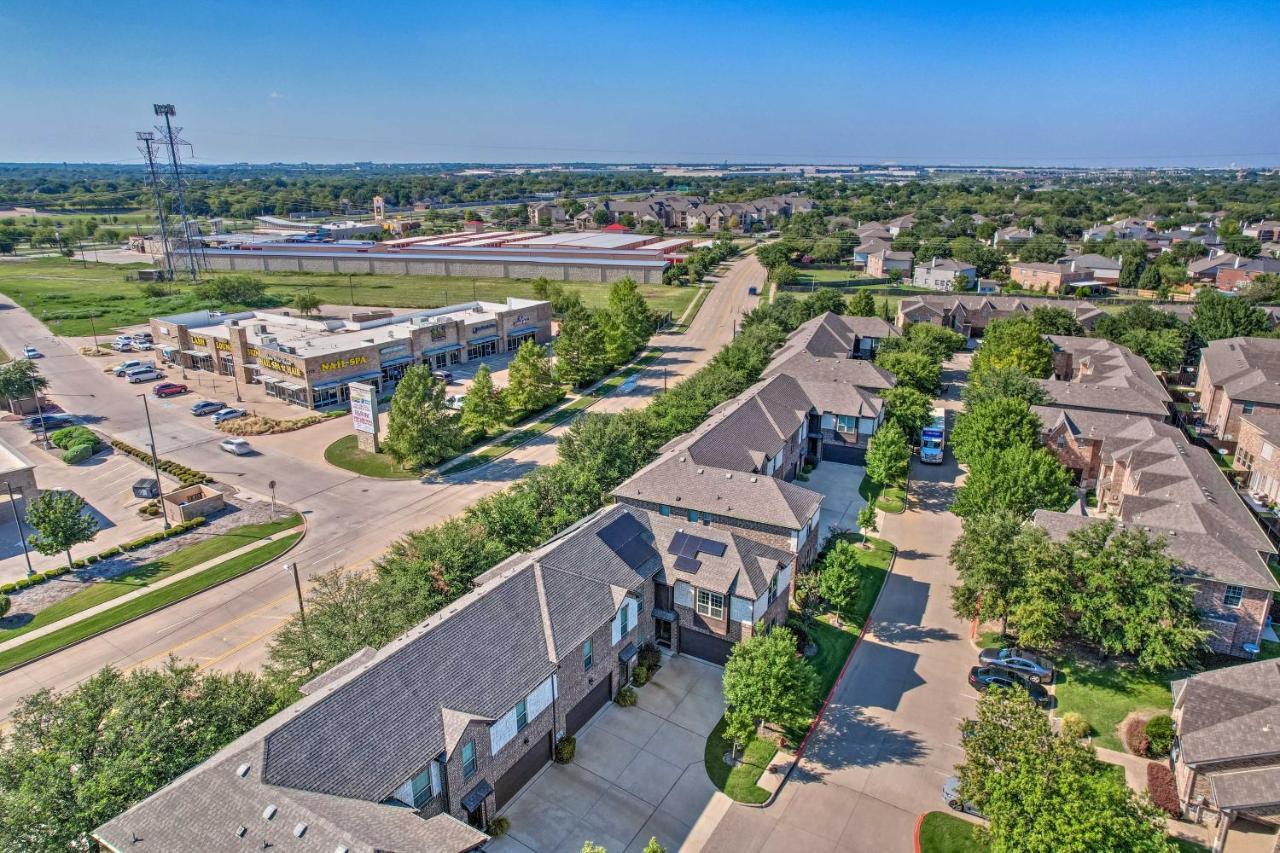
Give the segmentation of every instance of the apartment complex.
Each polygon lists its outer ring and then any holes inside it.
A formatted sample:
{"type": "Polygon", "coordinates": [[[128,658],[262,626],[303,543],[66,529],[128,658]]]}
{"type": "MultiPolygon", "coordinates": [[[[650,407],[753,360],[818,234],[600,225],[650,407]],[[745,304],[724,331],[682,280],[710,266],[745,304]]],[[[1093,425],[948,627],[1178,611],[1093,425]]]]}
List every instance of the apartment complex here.
{"type": "Polygon", "coordinates": [[[1056,407],[1067,409],[1128,413],[1166,422],[1169,418],[1172,400],[1163,384],[1144,360],[1125,347],[1104,339],[1051,335],[1046,337],[1053,347],[1053,375],[1039,382],[1056,407]]]}
{"type": "Polygon", "coordinates": [[[1053,307],[1069,310],[1083,328],[1090,329],[1104,313],[1091,303],[1085,301],[1035,297],[993,296],[972,294],[938,295],[925,294],[905,297],[899,302],[895,321],[898,328],[903,329],[910,324],[922,322],[943,326],[968,337],[980,337],[988,324],[994,320],[1027,315],[1037,307],[1053,307]]]}
{"type": "Polygon", "coordinates": [[[745,233],[754,230],[757,224],[764,224],[814,209],[815,203],[810,199],[794,194],[767,197],[746,202],[713,202],[694,196],[670,194],[648,196],[638,200],[606,200],[586,202],[584,208],[570,219],[563,207],[556,202],[536,202],[527,207],[531,225],[564,225],[571,221],[576,228],[583,230],[599,227],[601,223],[618,223],[625,218],[638,227],[646,223],[674,230],[704,229],[710,231],[734,230],[745,233]],[[597,213],[602,210],[606,213],[602,217],[597,213]]]}
{"type": "Polygon", "coordinates": [[[1202,349],[1196,388],[1203,420],[1203,430],[1225,442],[1238,441],[1241,417],[1256,413],[1280,411],[1280,339],[1238,337],[1212,341],[1202,349]]]}
{"type": "Polygon", "coordinates": [[[1063,538],[1071,531],[1108,518],[1164,538],[1168,555],[1177,560],[1188,581],[1195,585],[1195,603],[1210,637],[1213,652],[1250,658],[1258,652],[1274,592],[1280,589],[1267,566],[1275,548],[1207,450],[1193,445],[1178,428],[1149,417],[1127,413],[1069,409],[1051,406],[1035,408],[1043,426],[1042,441],[1096,498],[1096,508],[1088,507],[1083,499],[1066,512],[1038,510],[1032,520],[1056,538],[1063,538]]]}
{"type": "Polygon", "coordinates": [[[474,302],[399,314],[389,310],[354,312],[346,319],[300,317],[284,310],[229,313],[202,311],[151,319],[151,332],[161,359],[186,369],[235,376],[238,382],[262,384],[267,395],[307,408],[320,409],[346,403],[350,382],[371,382],[379,387],[397,380],[415,363],[439,368],[513,351],[526,341],[544,344],[552,340],[551,305],[545,301],[509,298],[504,303],[474,302]]]}

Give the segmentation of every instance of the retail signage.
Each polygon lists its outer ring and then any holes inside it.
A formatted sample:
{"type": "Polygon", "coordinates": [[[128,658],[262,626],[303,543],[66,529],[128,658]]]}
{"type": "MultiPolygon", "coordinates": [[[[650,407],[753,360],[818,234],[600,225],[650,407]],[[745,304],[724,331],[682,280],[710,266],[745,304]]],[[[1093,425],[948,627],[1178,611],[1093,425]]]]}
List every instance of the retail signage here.
{"type": "Polygon", "coordinates": [[[258,360],[260,366],[279,372],[298,377],[302,377],[304,373],[301,368],[291,362],[260,354],[258,360]]]}
{"type": "Polygon", "coordinates": [[[349,383],[350,405],[354,430],[375,435],[377,431],[376,412],[376,389],[370,384],[357,382],[349,383]]]}
{"type": "Polygon", "coordinates": [[[320,370],[325,372],[342,369],[349,367],[367,364],[369,361],[368,357],[361,355],[348,358],[341,358],[321,363],[320,370]]]}

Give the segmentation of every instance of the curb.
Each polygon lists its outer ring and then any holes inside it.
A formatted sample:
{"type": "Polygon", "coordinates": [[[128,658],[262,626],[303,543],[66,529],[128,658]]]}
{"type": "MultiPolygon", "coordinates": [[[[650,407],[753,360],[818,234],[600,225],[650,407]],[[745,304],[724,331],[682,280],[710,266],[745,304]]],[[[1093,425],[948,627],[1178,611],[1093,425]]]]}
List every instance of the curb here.
{"type": "Polygon", "coordinates": [[[174,606],[260,569],[269,563],[279,559],[293,551],[306,537],[308,529],[306,516],[299,513],[303,519],[303,528],[298,538],[285,550],[266,561],[250,568],[237,575],[218,582],[159,606],[153,609],[110,626],[38,656],[0,671],[0,676],[11,673],[65,651],[114,630],[174,606]]]}
{"type": "Polygon", "coordinates": [[[733,802],[751,808],[766,808],[773,804],[800,760],[803,756],[808,743],[813,733],[822,721],[832,697],[843,680],[850,664],[853,660],[871,624],[871,618],[894,570],[898,550],[895,545],[888,568],[887,566],[885,581],[882,585],[855,642],[844,663],[837,678],[796,751],[778,786],[763,803],[757,804],[733,802]]]}
{"type": "Polygon", "coordinates": [[[921,853],[920,833],[926,813],[921,813],[916,819],[913,832],[913,841],[915,853],[921,853]]]}

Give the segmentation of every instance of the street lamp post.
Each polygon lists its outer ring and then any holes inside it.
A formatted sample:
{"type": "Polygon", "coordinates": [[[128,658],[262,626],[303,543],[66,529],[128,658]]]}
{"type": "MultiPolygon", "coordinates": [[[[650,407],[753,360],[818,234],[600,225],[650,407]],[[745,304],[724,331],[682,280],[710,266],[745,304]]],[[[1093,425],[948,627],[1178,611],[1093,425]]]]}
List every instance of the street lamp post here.
{"type": "Polygon", "coordinates": [[[167,531],[171,526],[167,514],[164,510],[163,497],[163,488],[158,465],[158,459],[152,424],[149,413],[149,406],[145,393],[136,395],[143,400],[150,441],[151,457],[153,472],[157,485],[157,497],[162,511],[163,527],[167,531]]]}
{"type": "Polygon", "coordinates": [[[268,485],[271,492],[271,519],[273,522],[275,517],[276,503],[275,493],[276,485],[276,480],[271,480],[268,485]]]}
{"type": "Polygon", "coordinates": [[[300,622],[303,632],[303,637],[306,648],[308,672],[313,671],[312,656],[310,649],[309,631],[306,619],[303,596],[301,588],[300,574],[296,563],[290,562],[284,565],[285,572],[292,576],[294,583],[298,605],[300,622]]]}
{"type": "Polygon", "coordinates": [[[12,486],[6,482],[10,504],[16,526],[18,530],[19,536],[23,549],[29,577],[34,571],[29,554],[25,533],[17,508],[12,486]]]}
{"type": "Polygon", "coordinates": [[[31,385],[36,406],[44,448],[49,450],[50,442],[43,415],[42,407],[40,401],[40,394],[33,377],[31,383],[31,385]]]}

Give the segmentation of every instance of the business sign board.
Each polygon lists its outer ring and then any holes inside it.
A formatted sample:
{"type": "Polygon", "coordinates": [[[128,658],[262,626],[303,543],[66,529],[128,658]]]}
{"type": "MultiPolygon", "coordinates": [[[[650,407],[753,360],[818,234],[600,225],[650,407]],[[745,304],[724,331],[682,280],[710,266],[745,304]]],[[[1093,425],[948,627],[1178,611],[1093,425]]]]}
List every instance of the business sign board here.
{"type": "Polygon", "coordinates": [[[360,382],[349,383],[350,405],[354,429],[358,432],[362,432],[376,435],[377,431],[376,408],[376,391],[373,385],[360,382]]]}

